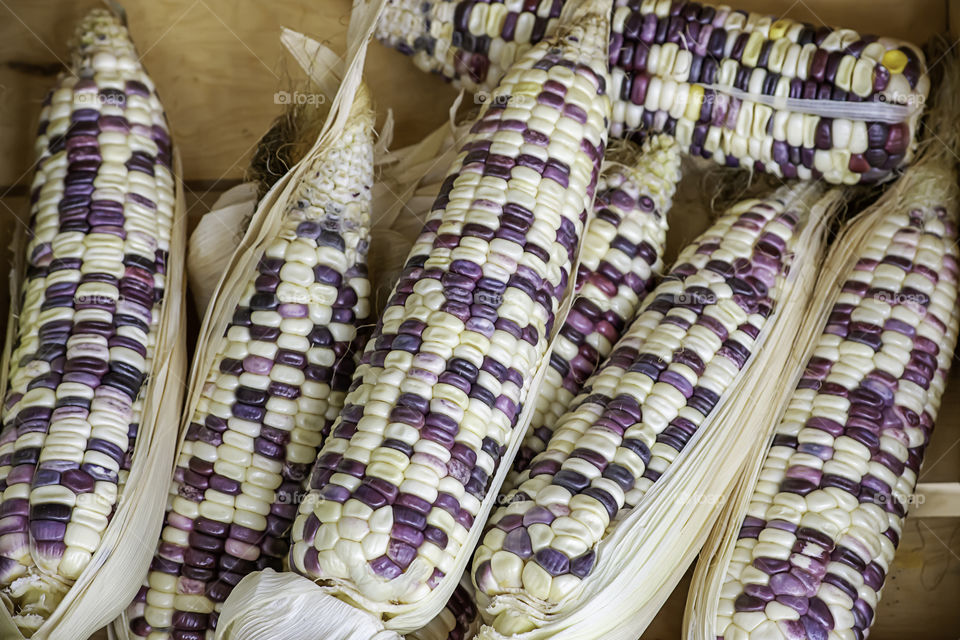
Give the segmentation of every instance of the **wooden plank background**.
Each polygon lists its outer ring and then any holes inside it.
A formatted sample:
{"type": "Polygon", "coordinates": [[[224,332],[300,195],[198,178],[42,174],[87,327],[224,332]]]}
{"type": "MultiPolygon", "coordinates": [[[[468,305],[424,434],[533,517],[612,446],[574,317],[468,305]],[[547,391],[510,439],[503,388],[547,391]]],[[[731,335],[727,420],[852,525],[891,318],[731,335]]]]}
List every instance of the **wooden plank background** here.
{"type": "MultiPolygon", "coordinates": [[[[126,4],[130,28],[145,63],[160,90],[183,161],[190,219],[195,222],[212,204],[221,191],[241,179],[255,143],[282,108],[274,99],[275,92],[292,87],[301,78],[283,54],[278,38],[280,25],[301,30],[343,51],[350,0],[129,0],[126,4]]],[[[5,242],[17,221],[25,218],[34,131],[40,103],[68,54],[67,43],[77,21],[98,0],[0,0],[0,242],[5,242]]],[[[871,638],[878,640],[956,640],[960,635],[960,609],[955,602],[960,586],[960,518],[909,519],[871,638]]],[[[849,26],[862,31],[907,38],[919,42],[950,27],[953,33],[960,33],[960,0],[739,0],[736,6],[826,24],[849,26]]],[[[367,79],[374,91],[381,120],[389,107],[396,116],[395,142],[399,145],[411,143],[443,121],[455,91],[440,79],[419,73],[408,59],[375,43],[368,58],[367,79]]],[[[929,482],[960,480],[960,367],[956,367],[921,480],[929,482]]],[[[679,586],[643,640],[679,640],[686,583],[679,586]]],[[[687,184],[677,212],[686,222],[704,203],[696,184],[687,184]]],[[[694,236],[698,227],[676,224],[670,240],[675,245],[694,236]]],[[[0,257],[0,300],[6,301],[7,256],[0,257]]]]}

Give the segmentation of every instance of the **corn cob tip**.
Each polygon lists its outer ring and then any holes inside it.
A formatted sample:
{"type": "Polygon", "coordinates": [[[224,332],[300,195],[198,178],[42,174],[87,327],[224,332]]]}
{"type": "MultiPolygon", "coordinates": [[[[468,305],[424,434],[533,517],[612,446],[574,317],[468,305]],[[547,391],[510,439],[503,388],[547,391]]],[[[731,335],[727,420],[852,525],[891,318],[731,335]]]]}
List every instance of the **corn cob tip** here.
{"type": "Polygon", "coordinates": [[[92,10],[78,23],[71,46],[72,54],[72,66],[75,71],[94,65],[101,67],[113,66],[119,69],[132,70],[141,66],[127,28],[121,18],[107,9],[98,8],[92,10]]]}
{"type": "Polygon", "coordinates": [[[649,207],[659,216],[664,215],[669,208],[681,177],[682,155],[680,146],[672,136],[664,134],[652,136],[646,139],[635,154],[632,161],[624,162],[621,168],[625,178],[637,185],[641,196],[652,200],[652,204],[642,203],[643,208],[649,207]]]}
{"type": "Polygon", "coordinates": [[[372,195],[373,133],[375,116],[370,92],[365,83],[359,82],[353,102],[349,108],[343,130],[329,144],[307,170],[301,188],[304,192],[294,205],[294,210],[302,212],[307,222],[320,225],[327,232],[339,233],[342,238],[347,255],[352,263],[365,260],[370,244],[370,219],[372,195]]]}

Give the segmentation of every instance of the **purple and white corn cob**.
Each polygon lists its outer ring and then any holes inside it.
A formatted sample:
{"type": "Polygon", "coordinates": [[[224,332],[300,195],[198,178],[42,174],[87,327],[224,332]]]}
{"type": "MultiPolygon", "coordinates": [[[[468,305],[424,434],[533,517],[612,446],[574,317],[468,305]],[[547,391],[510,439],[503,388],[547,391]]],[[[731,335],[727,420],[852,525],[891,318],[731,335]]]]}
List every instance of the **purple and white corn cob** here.
{"type": "Polygon", "coordinates": [[[386,617],[418,607],[445,578],[456,580],[480,523],[501,480],[493,481],[527,397],[533,378],[547,351],[555,316],[567,288],[588,209],[593,201],[609,123],[605,46],[610,0],[590,0],[570,7],[568,26],[518,60],[483,108],[450,172],[359,366],[344,407],[320,453],[310,481],[311,491],[294,525],[290,565],[296,571],[342,593],[371,613],[386,617]]]}
{"type": "MultiPolygon", "coordinates": [[[[639,129],[674,134],[684,150],[725,164],[770,172],[781,177],[823,178],[832,183],[874,182],[889,178],[893,170],[912,159],[918,119],[930,86],[923,55],[917,47],[895,39],[861,35],[850,29],[837,29],[683,0],[617,0],[612,16],[609,45],[613,108],[612,137],[624,137],[639,129]],[[861,103],[874,108],[878,102],[906,106],[894,120],[852,115],[816,116],[817,108],[830,110],[831,105],[861,103]],[[791,98],[811,101],[804,108],[774,104],[771,98],[791,98]]],[[[565,0],[392,0],[383,14],[375,37],[412,57],[418,67],[456,81],[470,90],[490,90],[516,58],[557,28],[557,19],[565,0]]]]}
{"type": "MultiPolygon", "coordinates": [[[[834,637],[861,640],[869,635],[883,586],[901,536],[904,519],[939,407],[957,338],[958,235],[956,205],[906,203],[897,206],[877,224],[849,273],[770,447],[738,533],[736,544],[726,568],[712,627],[717,640],[826,640],[834,637]]],[[[955,184],[956,173],[939,177],[955,184]]]]}
{"type": "Polygon", "coordinates": [[[533,457],[545,449],[557,420],[567,411],[587,380],[630,324],[646,294],[653,288],[655,277],[660,273],[668,226],[666,216],[681,175],[679,146],[670,136],[661,135],[648,140],[638,154],[621,164],[615,162],[601,175],[592,218],[587,226],[582,247],[576,285],[577,294],[564,324],[555,338],[549,369],[538,390],[536,410],[513,467],[519,471],[525,469],[533,457]]]}
{"type": "MultiPolygon", "coordinates": [[[[575,299],[570,316],[556,337],[549,369],[538,390],[537,409],[514,463],[515,468],[524,469],[531,458],[545,448],[553,423],[564,411],[602,358],[606,357],[622,331],[626,328],[661,267],[667,228],[666,215],[680,177],[680,155],[676,143],[666,135],[646,141],[642,149],[634,146],[622,163],[615,162],[605,169],[599,178],[594,208],[594,218],[588,223],[582,244],[575,299]]],[[[479,628],[480,618],[472,594],[462,584],[457,587],[443,611],[423,628],[406,635],[408,640],[470,640],[479,628]]],[[[504,486],[515,486],[517,481],[508,476],[504,486]]]]}
{"type": "Polygon", "coordinates": [[[126,30],[115,15],[95,9],[78,26],[69,72],[63,75],[44,103],[36,146],[37,171],[31,190],[30,232],[0,433],[0,584],[5,588],[19,578],[13,605],[22,616],[40,623],[88,564],[99,543],[118,499],[120,475],[128,464],[143,404],[139,400],[151,368],[173,221],[174,179],[171,170],[171,144],[163,109],[126,30]]]}
{"type": "Polygon", "coordinates": [[[343,404],[361,338],[359,328],[369,320],[370,292],[366,262],[373,177],[373,114],[367,88],[360,86],[343,133],[310,160],[291,197],[275,238],[266,245],[219,343],[212,343],[218,351],[189,424],[176,469],[165,524],[147,580],[127,614],[132,635],[151,639],[208,640],[214,637],[219,611],[233,587],[247,574],[267,567],[280,571],[289,546],[287,538],[305,482],[320,445],[343,404]]]}
{"type": "Polygon", "coordinates": [[[560,602],[589,578],[597,560],[596,548],[616,521],[638,504],[679,455],[702,424],[720,407],[724,394],[742,374],[780,296],[784,279],[810,206],[823,192],[818,188],[803,184],[782,188],[763,200],[747,200],[733,207],[679,256],[675,266],[649,297],[645,306],[610,356],[586,384],[568,412],[558,420],[546,450],[533,459],[520,486],[507,495],[508,506],[498,508],[489,521],[490,526],[473,559],[473,576],[482,600],[504,593],[522,603],[504,610],[491,624],[503,636],[530,630],[538,623],[524,612],[560,602]]]}

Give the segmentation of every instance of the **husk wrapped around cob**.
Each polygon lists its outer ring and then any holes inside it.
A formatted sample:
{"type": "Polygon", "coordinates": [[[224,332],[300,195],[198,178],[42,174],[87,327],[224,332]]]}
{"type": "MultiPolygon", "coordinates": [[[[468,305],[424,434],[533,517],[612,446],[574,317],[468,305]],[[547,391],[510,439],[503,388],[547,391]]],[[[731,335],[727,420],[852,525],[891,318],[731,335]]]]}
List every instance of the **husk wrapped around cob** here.
{"type": "MultiPolygon", "coordinates": [[[[296,576],[263,572],[240,583],[224,607],[222,637],[293,637],[287,623],[296,615],[298,630],[308,614],[311,627],[325,637],[396,637],[396,631],[413,631],[437,615],[452,593],[519,443],[531,409],[525,400],[544,374],[550,336],[565,312],[578,239],[588,215],[604,149],[609,114],[603,41],[607,26],[608,2],[586,2],[570,7],[570,26],[552,46],[532,51],[500,88],[501,102],[484,107],[455,162],[359,368],[347,404],[318,459],[310,487],[316,494],[301,504],[301,515],[294,528],[291,567],[321,582],[319,586],[296,576]],[[445,426],[426,428],[416,450],[442,456],[437,446],[446,446],[452,470],[439,486],[421,493],[427,477],[411,468],[409,480],[395,479],[378,459],[394,459],[401,440],[416,432],[408,426],[390,429],[382,447],[372,443],[372,454],[361,454],[367,427],[393,392],[398,369],[421,315],[423,351],[414,361],[432,371],[439,365],[451,322],[465,322],[471,341],[458,348],[449,366],[463,369],[457,380],[444,373],[429,419],[445,426]],[[395,543],[371,535],[364,560],[355,564],[359,518],[372,502],[382,510],[375,527],[396,516],[395,543]],[[478,378],[460,435],[441,435],[464,402],[440,397],[478,378]],[[284,590],[282,621],[262,618],[277,589],[284,590]],[[483,277],[472,305],[461,297],[465,281],[483,277]],[[416,513],[434,491],[437,503],[429,519],[416,513]],[[401,492],[395,505],[381,504],[377,493],[394,494],[401,492]],[[349,480],[370,461],[362,486],[349,480]],[[450,299],[443,303],[434,287],[450,286],[450,299]],[[484,299],[486,288],[498,286],[501,299],[484,299]],[[452,454],[477,464],[473,470],[450,460],[452,454]],[[327,548],[339,524],[342,544],[327,548]],[[420,549],[413,546],[416,527],[422,528],[420,549]],[[439,310],[423,316],[418,304],[439,310]],[[486,371],[492,366],[504,370],[500,377],[486,371]],[[345,501],[342,515],[329,510],[345,501]],[[525,140],[530,151],[515,155],[525,140]],[[491,247],[489,259],[480,247],[491,247]],[[356,491],[355,499],[339,496],[356,491]]],[[[430,392],[410,379],[410,393],[394,408],[398,416],[430,401],[430,392]]],[[[430,461],[415,454],[413,461],[419,467],[430,461]]]]}
{"type": "MultiPolygon", "coordinates": [[[[862,35],[850,29],[833,28],[685,0],[617,0],[611,19],[610,58],[614,107],[611,137],[627,136],[638,129],[673,134],[685,150],[723,164],[773,173],[781,177],[823,178],[832,183],[875,182],[891,178],[895,169],[912,159],[919,119],[929,87],[923,54],[916,46],[894,39],[862,35]]],[[[391,0],[376,33],[377,39],[413,57],[418,67],[451,78],[483,99],[509,66],[535,43],[555,32],[564,0],[521,2],[458,0],[391,0]]]]}
{"type": "Polygon", "coordinates": [[[957,167],[960,67],[955,54],[942,61],[945,72],[928,125],[930,133],[918,161],[874,204],[850,222],[836,242],[817,285],[802,376],[781,418],[769,422],[733,497],[718,522],[698,563],[687,603],[684,637],[693,640],[786,640],[867,637],[900,536],[939,407],[957,339],[958,227],[960,208],[957,167]]]}
{"type": "Polygon", "coordinates": [[[185,223],[178,161],[154,86],[141,65],[121,16],[95,9],[78,25],[69,72],[62,75],[44,105],[37,147],[37,173],[32,187],[30,233],[16,236],[11,310],[0,382],[5,390],[0,455],[3,494],[0,509],[0,599],[0,634],[5,638],[85,638],[119,613],[119,601],[132,595],[149,558],[140,540],[157,534],[166,491],[160,487],[170,475],[186,361],[183,334],[185,223]]]}
{"type": "Polygon", "coordinates": [[[215,293],[231,256],[243,238],[257,207],[258,184],[254,182],[245,182],[226,191],[216,201],[209,212],[203,216],[190,236],[187,258],[187,273],[190,292],[196,313],[202,317],[215,293]]]}
{"type": "Polygon", "coordinates": [[[210,303],[201,332],[166,521],[143,589],[112,630],[123,638],[205,638],[216,634],[219,609],[234,585],[250,572],[267,567],[280,569],[287,551],[287,535],[305,479],[333,419],[339,412],[369,320],[371,291],[366,266],[373,181],[373,99],[360,78],[367,39],[352,39],[344,72],[334,52],[295,33],[286,31],[282,38],[333,103],[319,136],[300,162],[268,191],[258,208],[210,303]],[[334,71],[344,74],[339,85],[334,71]]]}
{"type": "Polygon", "coordinates": [[[564,417],[559,420],[545,452],[534,458],[526,472],[528,479],[507,496],[507,504],[491,516],[486,536],[474,556],[473,572],[482,614],[491,626],[483,627],[478,637],[483,638],[636,638],[652,619],[700,547],[748,451],[741,443],[753,439],[779,397],[788,392],[774,375],[796,358],[791,348],[825,244],[824,226],[842,201],[840,191],[802,184],[782,188],[765,199],[744,201],[733,208],[680,255],[672,271],[650,295],[634,323],[564,417]],[[770,398],[771,405],[756,407],[755,397],[770,398]],[[738,278],[753,283],[745,289],[738,278]],[[682,337],[679,349],[669,346],[682,337]]]}

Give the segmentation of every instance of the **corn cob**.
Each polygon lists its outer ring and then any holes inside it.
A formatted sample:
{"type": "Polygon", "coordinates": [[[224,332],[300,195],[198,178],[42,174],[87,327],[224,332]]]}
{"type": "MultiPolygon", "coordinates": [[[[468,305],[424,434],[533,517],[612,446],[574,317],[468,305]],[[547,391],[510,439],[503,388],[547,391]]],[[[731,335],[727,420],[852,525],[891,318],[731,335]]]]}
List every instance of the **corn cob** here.
{"type": "Polygon", "coordinates": [[[520,439],[512,434],[533,380],[547,349],[554,319],[568,283],[577,245],[595,189],[609,122],[605,44],[610,2],[592,0],[570,6],[567,24],[555,38],[527,52],[495,91],[497,99],[484,106],[449,174],[360,365],[344,407],[319,456],[311,478],[311,495],[303,502],[293,532],[290,567],[387,620],[394,630],[408,632],[423,625],[441,609],[443,600],[418,607],[435,591],[450,594],[453,585],[439,588],[445,576],[456,581],[506,469],[497,470],[506,449],[520,439]]]}
{"type": "Polygon", "coordinates": [[[461,583],[456,588],[442,611],[425,626],[405,636],[406,640],[469,640],[473,638],[479,625],[480,618],[471,591],[461,583]]]}
{"type": "Polygon", "coordinates": [[[680,177],[680,155],[676,143],[668,136],[659,136],[645,143],[642,154],[628,165],[614,164],[601,178],[594,207],[595,215],[586,230],[576,281],[577,295],[565,322],[556,337],[548,371],[538,391],[535,413],[514,463],[515,470],[525,469],[534,456],[544,450],[552,432],[552,427],[565,412],[588,378],[607,355],[632,319],[640,303],[652,287],[654,276],[661,271],[667,228],[666,214],[680,177]]]}
{"type": "MultiPolygon", "coordinates": [[[[888,178],[893,170],[912,159],[917,122],[929,87],[923,55],[915,46],[892,39],[863,36],[849,29],[835,29],[691,2],[664,0],[618,0],[612,16],[610,46],[613,110],[611,137],[624,137],[639,129],[672,133],[686,151],[729,165],[767,171],[781,177],[823,178],[832,183],[874,182],[888,178]]],[[[376,37],[413,57],[417,65],[458,81],[468,89],[483,91],[494,85],[513,59],[556,27],[554,18],[564,0],[533,2],[479,2],[468,0],[421,2],[395,0],[385,13],[376,37]]]]}
{"type": "Polygon", "coordinates": [[[364,263],[369,242],[370,193],[373,180],[373,113],[366,88],[359,89],[345,131],[311,160],[293,193],[275,239],[266,246],[227,327],[188,428],[171,489],[171,504],[147,582],[128,612],[131,632],[137,636],[183,640],[212,638],[221,606],[234,585],[248,572],[269,567],[279,570],[287,551],[286,535],[296,513],[300,491],[322,440],[342,405],[354,363],[351,353],[358,345],[358,327],[368,319],[370,287],[364,263]]]}
{"type": "Polygon", "coordinates": [[[684,250],[666,279],[651,293],[641,313],[556,426],[546,450],[534,458],[521,485],[507,496],[508,506],[498,509],[473,559],[473,574],[482,602],[505,593],[520,603],[503,611],[492,623],[503,636],[530,630],[537,623],[522,612],[526,608],[549,608],[574,593],[591,574],[597,559],[597,546],[668,470],[701,425],[710,418],[751,357],[755,344],[762,339],[781,290],[800,229],[807,223],[807,205],[820,194],[818,188],[803,185],[783,188],[764,200],[747,200],[730,209],[715,225],[684,250]]]}
{"type": "Polygon", "coordinates": [[[3,428],[0,438],[0,582],[28,630],[42,621],[88,564],[111,517],[134,446],[143,403],[138,399],[151,365],[173,222],[174,190],[170,139],[162,107],[124,26],[108,11],[94,10],[78,26],[69,74],[63,75],[44,103],[36,146],[37,170],[31,190],[31,215],[26,270],[2,416],[3,428]]]}
{"type": "MultiPolygon", "coordinates": [[[[711,568],[697,567],[716,591],[692,590],[688,611],[693,637],[732,640],[866,638],[875,617],[881,591],[901,536],[903,524],[946,383],[958,332],[958,199],[955,151],[958,147],[955,108],[930,127],[935,131],[933,158],[922,157],[869,213],[865,213],[837,244],[843,263],[838,270],[824,270],[823,290],[836,291],[825,306],[830,310],[788,407],[764,452],[762,465],[745,489],[743,507],[716,536],[724,548],[711,568]]],[[[941,95],[957,100],[946,84],[941,95]]]]}
{"type": "Polygon", "coordinates": [[[848,278],[784,418],[777,430],[742,525],[721,593],[715,624],[717,638],[865,638],[873,619],[883,583],[899,541],[906,510],[935,420],[956,340],[957,236],[954,212],[935,206],[896,211],[883,220],[848,278]]]}

